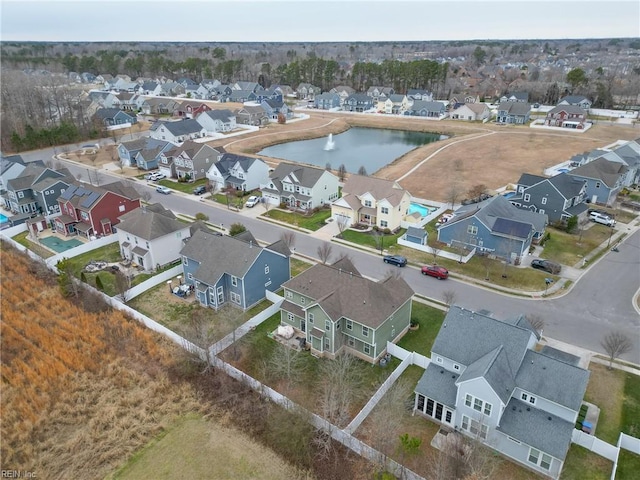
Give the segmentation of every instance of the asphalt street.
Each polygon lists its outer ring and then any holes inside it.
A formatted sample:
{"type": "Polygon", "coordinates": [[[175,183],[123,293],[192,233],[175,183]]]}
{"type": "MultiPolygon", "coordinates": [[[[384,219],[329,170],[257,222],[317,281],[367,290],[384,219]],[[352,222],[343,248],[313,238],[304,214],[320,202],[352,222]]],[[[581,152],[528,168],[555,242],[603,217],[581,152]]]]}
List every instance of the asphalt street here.
{"type": "MultiPolygon", "coordinates": [[[[422,276],[417,268],[403,268],[400,273],[418,294],[441,301],[445,290],[453,290],[456,294],[456,303],[471,310],[490,310],[498,318],[514,317],[520,314],[537,313],[545,320],[544,335],[571,344],[590,350],[603,353],[600,343],[605,334],[615,329],[625,332],[634,341],[633,349],[621,357],[635,363],[640,363],[640,316],[633,307],[632,298],[640,286],[640,230],[623,240],[618,252],[609,252],[592,264],[566,295],[545,299],[534,299],[508,295],[450,278],[444,281],[422,276]]],[[[248,217],[207,202],[201,202],[197,196],[177,194],[163,195],[156,192],[154,186],[147,186],[145,182],[137,182],[137,188],[148,188],[151,193],[151,202],[158,202],[177,213],[192,215],[201,212],[209,216],[210,222],[228,228],[232,223],[241,222],[261,241],[273,242],[279,239],[286,228],[272,223],[248,217]]],[[[360,250],[332,243],[333,259],[342,254],[348,254],[363,275],[376,279],[383,278],[391,267],[383,263],[379,257],[360,250]]],[[[317,249],[324,241],[302,233],[296,233],[295,252],[317,259],[317,249]]],[[[54,154],[53,148],[22,155],[26,159],[47,159],[54,154]]],[[[102,184],[122,178],[101,170],[102,184]]],[[[81,167],[69,162],[64,162],[73,174],[86,172],[86,167],[81,167]]]]}

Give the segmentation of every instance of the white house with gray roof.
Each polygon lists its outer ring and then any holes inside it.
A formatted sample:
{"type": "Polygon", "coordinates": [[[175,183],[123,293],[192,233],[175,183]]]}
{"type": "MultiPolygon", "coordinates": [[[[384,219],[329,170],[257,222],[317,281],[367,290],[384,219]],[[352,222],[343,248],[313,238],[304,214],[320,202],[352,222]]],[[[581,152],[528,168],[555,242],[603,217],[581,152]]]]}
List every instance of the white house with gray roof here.
{"type": "Polygon", "coordinates": [[[162,123],[157,129],[151,132],[150,136],[155,139],[168,141],[176,145],[178,145],[187,140],[192,140],[198,138],[206,137],[206,129],[194,119],[185,119],[180,121],[162,123]]]}
{"type": "Polygon", "coordinates": [[[282,162],[271,174],[267,183],[261,186],[262,195],[266,202],[277,205],[283,203],[291,208],[307,210],[329,204],[339,197],[339,178],[324,169],[302,165],[282,162]]]}
{"type": "Polygon", "coordinates": [[[243,191],[250,191],[258,189],[269,180],[269,167],[262,159],[229,153],[224,153],[217,162],[210,167],[206,175],[210,182],[214,190],[222,190],[227,187],[231,187],[243,191]]]}
{"type": "Polygon", "coordinates": [[[552,478],[559,478],[567,454],[589,378],[589,371],[578,366],[579,358],[549,347],[536,351],[538,335],[524,316],[506,320],[494,319],[489,312],[475,312],[453,305],[445,318],[431,350],[431,361],[415,388],[414,411],[454,431],[460,432],[477,440],[531,469],[552,478]]]}
{"type": "Polygon", "coordinates": [[[206,130],[208,136],[212,136],[216,133],[225,132],[230,132],[236,128],[236,114],[227,109],[213,109],[202,113],[196,117],[196,121],[206,130]]]}
{"type": "Polygon", "coordinates": [[[117,232],[121,255],[125,259],[130,260],[140,266],[147,272],[180,260],[180,253],[185,239],[190,237],[190,225],[179,221],[171,211],[158,204],[153,204],[148,206],[142,206],[120,217],[117,232]]]}

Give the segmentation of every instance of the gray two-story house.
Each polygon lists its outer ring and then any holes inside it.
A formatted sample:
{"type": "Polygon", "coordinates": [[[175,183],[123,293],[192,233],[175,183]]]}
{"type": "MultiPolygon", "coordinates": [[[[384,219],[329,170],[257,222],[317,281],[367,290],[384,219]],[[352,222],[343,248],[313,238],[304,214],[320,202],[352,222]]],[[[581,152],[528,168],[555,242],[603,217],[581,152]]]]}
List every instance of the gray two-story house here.
{"type": "Polygon", "coordinates": [[[217,309],[229,302],[243,309],[247,309],[264,299],[266,290],[277,291],[283,283],[290,279],[290,251],[281,240],[263,248],[252,240],[247,241],[229,236],[218,236],[211,232],[198,230],[188,240],[180,252],[185,282],[194,287],[196,299],[204,306],[217,309]]]}
{"type": "Polygon", "coordinates": [[[529,103],[517,101],[518,102],[508,101],[500,104],[497,109],[497,113],[496,122],[499,124],[524,124],[529,121],[531,108],[529,103]]]}
{"type": "Polygon", "coordinates": [[[332,358],[344,351],[351,353],[373,364],[386,352],[387,341],[395,342],[401,338],[409,327],[411,316],[411,300],[415,291],[400,277],[390,276],[378,282],[364,278],[348,258],[343,258],[331,265],[317,264],[287,282],[283,286],[285,299],[281,307],[281,323],[292,327],[303,336],[314,354],[332,358]]]}
{"type": "Polygon", "coordinates": [[[586,183],[585,198],[592,203],[597,203],[607,205],[611,205],[615,200],[618,194],[623,187],[628,169],[624,164],[610,161],[601,157],[576,168],[567,173],[567,175],[579,181],[583,181],[586,183]]]}
{"type": "Polygon", "coordinates": [[[374,106],[374,101],[373,97],[367,95],[362,93],[355,93],[350,95],[344,100],[342,108],[346,111],[355,112],[363,112],[372,109],[374,106]]]}
{"type": "Polygon", "coordinates": [[[589,371],[579,366],[579,358],[546,346],[537,351],[538,334],[523,315],[513,319],[499,320],[486,313],[475,312],[453,305],[447,314],[432,347],[430,362],[415,389],[414,411],[441,425],[452,435],[460,433],[479,441],[517,462],[541,474],[554,478],[559,478],[569,447],[589,378],[589,371]]]}
{"type": "Polygon", "coordinates": [[[550,223],[566,221],[569,217],[583,215],[588,208],[585,203],[586,182],[572,177],[566,173],[562,173],[553,177],[548,178],[530,174],[523,174],[518,181],[516,195],[508,200],[518,208],[526,209],[547,215],[550,223]]]}
{"type": "Polygon", "coordinates": [[[328,110],[340,107],[341,101],[340,96],[336,93],[327,92],[315,96],[314,103],[316,109],[328,110]]]}

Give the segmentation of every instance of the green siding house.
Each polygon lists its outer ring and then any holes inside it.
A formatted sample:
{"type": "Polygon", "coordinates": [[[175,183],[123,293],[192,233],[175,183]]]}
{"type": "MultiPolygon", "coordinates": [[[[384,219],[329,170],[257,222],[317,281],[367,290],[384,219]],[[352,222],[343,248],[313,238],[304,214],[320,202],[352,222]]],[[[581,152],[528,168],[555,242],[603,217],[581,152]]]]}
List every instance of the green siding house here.
{"type": "Polygon", "coordinates": [[[363,278],[349,259],[344,258],[331,265],[318,264],[283,284],[285,300],[281,307],[281,325],[291,325],[299,335],[304,336],[313,354],[333,358],[342,351],[346,351],[374,364],[386,351],[387,341],[395,342],[401,338],[409,327],[411,315],[411,302],[414,292],[403,279],[393,277],[377,282],[363,278]]]}

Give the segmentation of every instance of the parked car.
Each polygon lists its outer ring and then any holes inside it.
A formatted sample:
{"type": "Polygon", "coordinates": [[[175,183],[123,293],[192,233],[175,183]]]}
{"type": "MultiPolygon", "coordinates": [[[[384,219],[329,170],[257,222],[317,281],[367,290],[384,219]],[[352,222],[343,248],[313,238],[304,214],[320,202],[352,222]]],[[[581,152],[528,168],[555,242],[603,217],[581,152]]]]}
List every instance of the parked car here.
{"type": "Polygon", "coordinates": [[[407,265],[407,260],[405,257],[398,255],[387,255],[382,258],[385,263],[395,265],[399,267],[403,267],[407,265]]]}
{"type": "Polygon", "coordinates": [[[206,185],[202,185],[197,187],[193,190],[193,193],[196,195],[201,195],[205,193],[206,193],[206,185]]]}
{"type": "Polygon", "coordinates": [[[424,275],[430,276],[434,277],[438,279],[447,279],[449,274],[448,270],[443,267],[435,265],[426,265],[422,267],[421,272],[424,275]]]}
{"type": "Polygon", "coordinates": [[[260,198],[257,196],[250,196],[247,201],[246,200],[245,206],[249,208],[253,207],[260,202],[260,198]]]}
{"type": "Polygon", "coordinates": [[[531,263],[531,267],[545,271],[551,274],[558,274],[561,270],[561,265],[555,262],[548,260],[538,259],[534,259],[531,263]]]}
{"type": "Polygon", "coordinates": [[[615,219],[612,218],[608,215],[597,212],[593,212],[590,214],[590,218],[593,222],[613,227],[616,223],[615,219]]]}
{"type": "Polygon", "coordinates": [[[157,181],[166,178],[166,175],[163,173],[159,172],[155,172],[150,176],[149,180],[153,181],[157,181]]]}
{"type": "Polygon", "coordinates": [[[157,192],[167,195],[171,193],[171,189],[168,188],[168,187],[160,185],[156,189],[157,192]]]}

